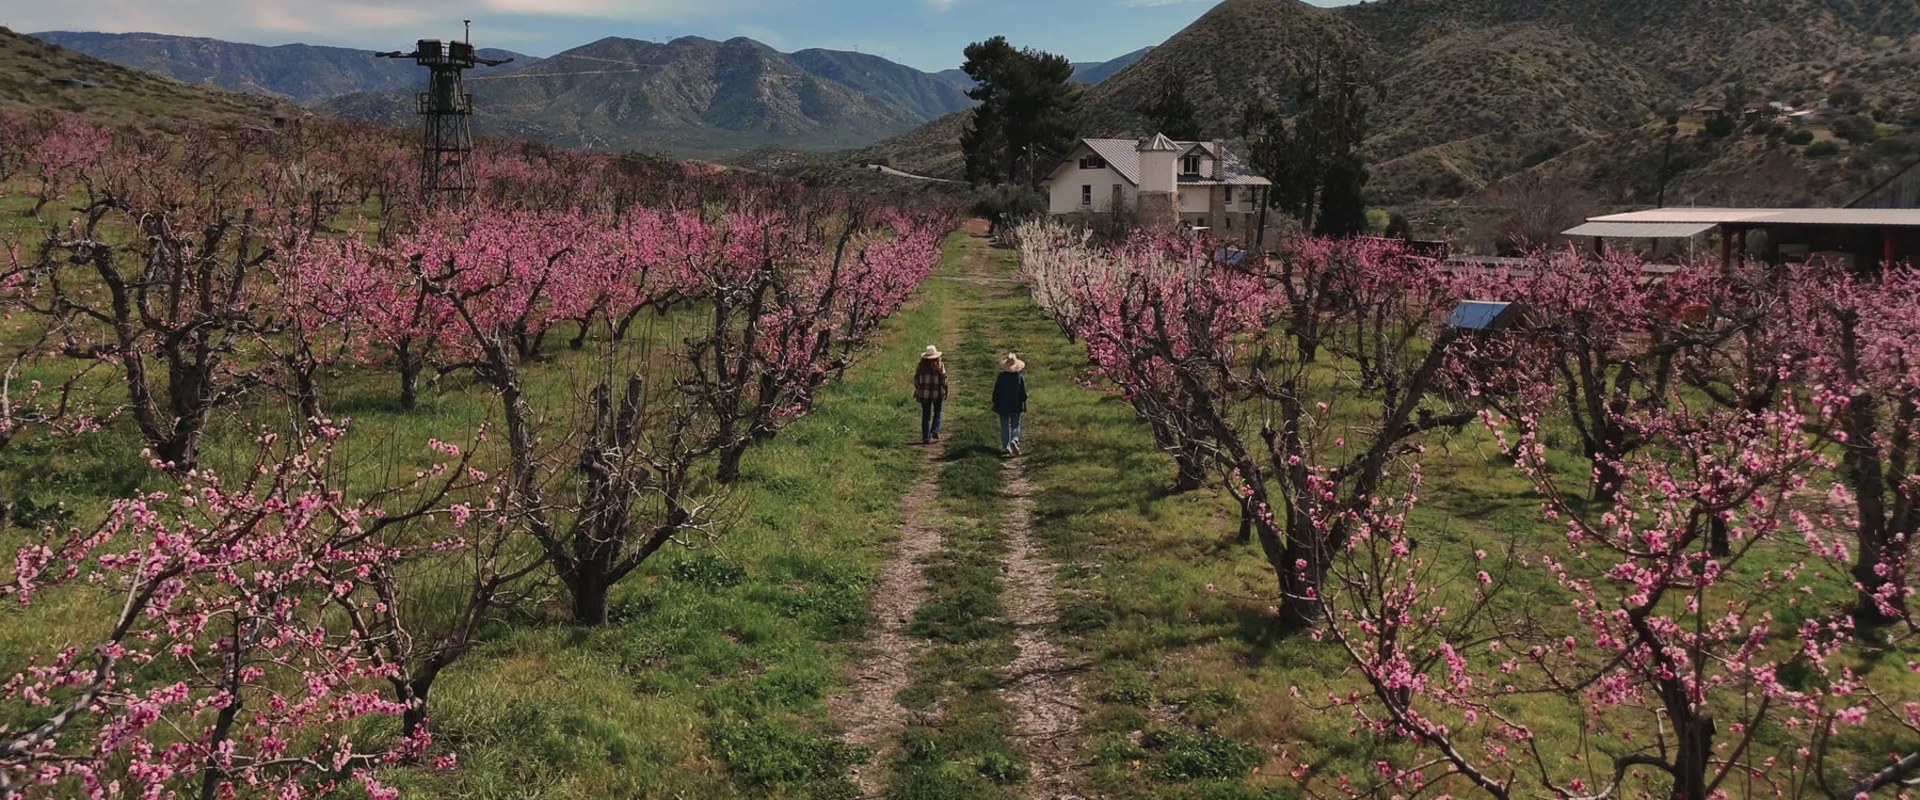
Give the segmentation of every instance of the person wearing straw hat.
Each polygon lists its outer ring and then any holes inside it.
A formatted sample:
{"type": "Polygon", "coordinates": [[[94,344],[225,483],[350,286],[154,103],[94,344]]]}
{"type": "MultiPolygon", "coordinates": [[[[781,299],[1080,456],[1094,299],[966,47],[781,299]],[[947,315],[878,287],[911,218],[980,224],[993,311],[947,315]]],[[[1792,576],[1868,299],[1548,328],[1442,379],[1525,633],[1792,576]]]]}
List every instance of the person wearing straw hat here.
{"type": "Polygon", "coordinates": [[[1000,419],[1003,454],[1010,457],[1020,455],[1021,424],[1022,416],[1026,410],[1027,386],[1024,371],[1026,366],[1015,353],[1009,353],[1000,363],[1001,371],[996,381],[993,394],[993,409],[1000,419]]]}
{"type": "Polygon", "coordinates": [[[922,444],[927,444],[938,439],[940,434],[943,404],[948,394],[947,376],[942,353],[933,345],[928,345],[924,352],[917,368],[914,380],[914,397],[920,403],[922,411],[921,420],[922,444]]]}

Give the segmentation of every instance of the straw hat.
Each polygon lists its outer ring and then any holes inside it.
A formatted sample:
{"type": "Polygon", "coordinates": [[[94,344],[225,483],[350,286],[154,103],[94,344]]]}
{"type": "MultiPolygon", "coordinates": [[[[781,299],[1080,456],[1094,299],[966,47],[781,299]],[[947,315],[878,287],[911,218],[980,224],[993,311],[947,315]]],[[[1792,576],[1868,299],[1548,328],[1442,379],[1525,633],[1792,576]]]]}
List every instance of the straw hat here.
{"type": "Polygon", "coordinates": [[[934,345],[928,345],[923,353],[922,359],[938,359],[944,356],[934,345]]]}
{"type": "Polygon", "coordinates": [[[1000,363],[1001,371],[1012,372],[1023,372],[1026,366],[1024,362],[1018,358],[1017,354],[1013,353],[1009,353],[1000,363]]]}

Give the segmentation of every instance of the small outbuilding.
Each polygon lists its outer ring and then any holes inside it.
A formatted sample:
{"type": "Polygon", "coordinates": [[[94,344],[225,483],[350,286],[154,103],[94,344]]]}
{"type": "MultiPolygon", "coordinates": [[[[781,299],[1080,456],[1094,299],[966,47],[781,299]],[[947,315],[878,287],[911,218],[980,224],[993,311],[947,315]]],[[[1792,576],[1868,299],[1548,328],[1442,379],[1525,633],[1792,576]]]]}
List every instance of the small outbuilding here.
{"type": "Polygon", "coordinates": [[[1920,209],[1832,208],[1663,208],[1595,217],[1562,233],[1570,238],[1591,240],[1596,251],[1605,249],[1608,239],[1682,239],[1697,242],[1701,236],[1718,245],[1723,265],[1731,265],[1737,253],[1775,264],[1796,263],[1819,259],[1842,263],[1858,270],[1876,270],[1884,263],[1920,263],[1920,209]]]}

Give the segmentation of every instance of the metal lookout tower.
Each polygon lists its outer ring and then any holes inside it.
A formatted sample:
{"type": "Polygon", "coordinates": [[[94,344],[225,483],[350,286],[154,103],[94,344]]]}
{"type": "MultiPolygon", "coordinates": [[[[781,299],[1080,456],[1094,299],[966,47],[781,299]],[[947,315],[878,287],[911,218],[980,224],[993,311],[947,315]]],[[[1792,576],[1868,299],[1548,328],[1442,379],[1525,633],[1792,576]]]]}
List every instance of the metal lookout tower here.
{"type": "Polygon", "coordinates": [[[497,66],[513,59],[480,59],[471,43],[469,19],[464,40],[444,43],[436,39],[418,39],[415,51],[377,53],[375,57],[412,59],[431,71],[427,90],[417,95],[418,113],[422,116],[421,159],[421,195],[424,202],[454,205],[465,201],[476,186],[471,164],[472,142],[471,123],[472,97],[465,92],[462,76],[465,70],[481,66],[497,66]]]}

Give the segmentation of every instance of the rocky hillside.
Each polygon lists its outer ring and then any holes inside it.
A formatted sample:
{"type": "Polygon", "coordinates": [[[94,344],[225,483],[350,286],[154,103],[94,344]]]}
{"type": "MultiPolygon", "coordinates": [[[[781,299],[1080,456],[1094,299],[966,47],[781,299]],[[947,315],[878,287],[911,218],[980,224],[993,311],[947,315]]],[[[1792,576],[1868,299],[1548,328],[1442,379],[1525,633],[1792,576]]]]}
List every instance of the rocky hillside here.
{"type": "MultiPolygon", "coordinates": [[[[1145,47],[1104,62],[1077,62],[1073,64],[1072,81],[1086,85],[1098,84],[1137,62],[1154,48],[1145,47]]],[[[970,88],[976,84],[962,69],[954,68],[935,73],[934,75],[963,89],[970,88]]]]}
{"type": "MultiPolygon", "coordinates": [[[[32,34],[35,38],[126,67],[158,73],[192,84],[281,97],[305,104],[352,93],[404,89],[424,84],[424,71],[412,62],[376,58],[368,50],[295,44],[270,47],[205,38],[146,33],[119,34],[57,31],[32,34]]],[[[494,59],[512,58],[523,65],[538,60],[516,53],[482,48],[481,56],[494,59]]],[[[395,41],[393,49],[411,50],[410,43],[395,41]]]]}
{"type": "Polygon", "coordinates": [[[112,64],[0,27],[0,110],[23,114],[51,111],[81,114],[103,124],[140,126],[268,124],[273,117],[302,113],[288,104],[264,97],[192,86],[161,76],[112,64]]]}
{"type": "MultiPolygon", "coordinates": [[[[1382,84],[1371,145],[1376,202],[1400,204],[1472,196],[1510,175],[1546,167],[1602,177],[1623,202],[1640,201],[1659,181],[1621,179],[1645,166],[1597,163],[1595,158],[1643,158],[1659,151],[1665,111],[1709,104],[1783,102],[1807,109],[1829,98],[1842,101],[1798,142],[1765,120],[1727,132],[1703,132],[1694,114],[1684,121],[1682,179],[1704,192],[1737,200],[1743,194],[1727,183],[1739,158],[1768,152],[1769,171],[1809,171],[1754,196],[1783,197],[1782,185],[1803,187],[1807,201],[1835,202],[1920,149],[1920,93],[1913,79],[1920,55],[1920,6],[1903,0],[1384,0],[1328,9],[1293,0],[1226,0],[1122,72],[1088,90],[1088,135],[1144,134],[1137,108],[1171,77],[1182,80],[1214,135],[1233,136],[1247,100],[1281,100],[1319,43],[1335,42],[1363,53],[1382,84]],[[1840,116],[1864,116],[1870,135],[1837,138],[1831,124],[1840,116]]],[[[909,171],[951,176],[960,162],[928,143],[960,128],[948,123],[878,145],[861,157],[884,158],[909,171]]]]}

